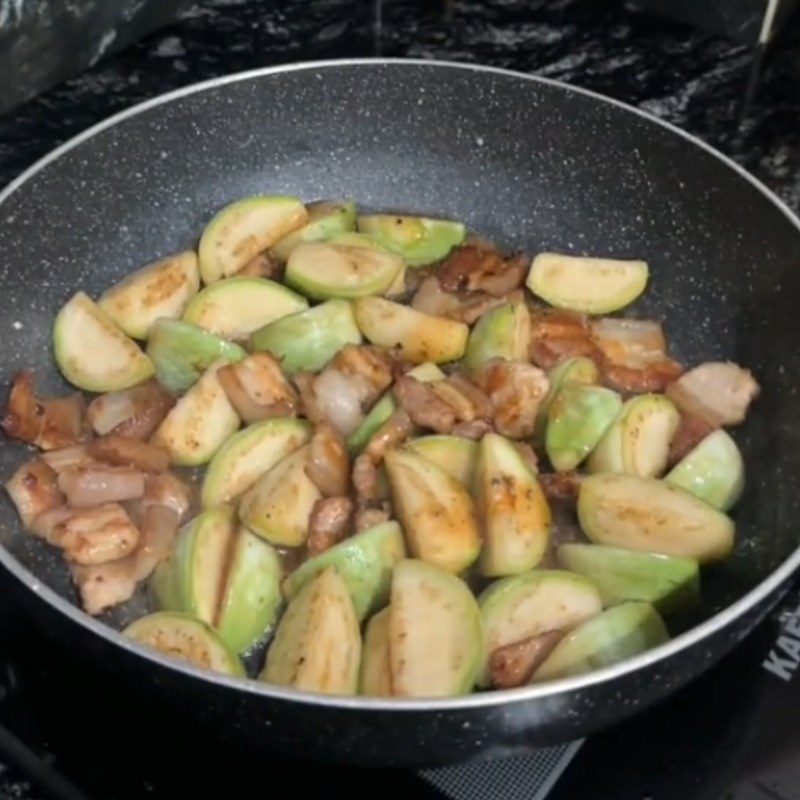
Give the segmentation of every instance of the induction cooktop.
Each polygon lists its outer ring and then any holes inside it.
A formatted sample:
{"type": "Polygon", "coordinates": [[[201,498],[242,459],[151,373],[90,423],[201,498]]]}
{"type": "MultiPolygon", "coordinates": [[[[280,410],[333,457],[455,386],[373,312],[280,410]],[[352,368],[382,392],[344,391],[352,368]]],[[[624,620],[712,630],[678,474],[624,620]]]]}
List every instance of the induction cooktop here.
{"type": "Polygon", "coordinates": [[[135,798],[230,797],[260,784],[265,794],[290,787],[293,795],[321,788],[346,790],[349,796],[371,796],[391,785],[411,798],[541,800],[800,800],[800,583],[784,587],[782,599],[766,620],[728,657],[694,683],[656,707],[616,727],[579,741],[518,757],[421,772],[353,769],[265,759],[263,755],[233,751],[223,740],[192,729],[191,720],[164,719],[167,712],[126,696],[125,685],[45,637],[6,596],[0,623],[0,798],[75,800],[131,800],[135,798]]]}

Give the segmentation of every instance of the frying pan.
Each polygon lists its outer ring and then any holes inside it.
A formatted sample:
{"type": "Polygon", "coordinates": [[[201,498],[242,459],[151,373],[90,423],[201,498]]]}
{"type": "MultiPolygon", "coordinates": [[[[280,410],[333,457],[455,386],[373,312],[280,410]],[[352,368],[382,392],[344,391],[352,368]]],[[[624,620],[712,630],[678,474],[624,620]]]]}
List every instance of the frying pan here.
{"type": "MultiPolygon", "coordinates": [[[[0,371],[6,380],[22,367],[35,366],[42,389],[64,391],[51,360],[50,330],[55,311],[79,287],[95,294],[142,263],[196,243],[197,235],[214,210],[236,198],[265,191],[296,194],[305,199],[350,196],[371,209],[405,210],[453,217],[507,247],[645,258],[653,271],[650,291],[633,313],[663,319],[673,351],[686,363],[729,358],[753,369],[764,389],[746,424],[735,432],[748,466],[748,486],[736,512],[738,543],[729,561],[704,573],[703,606],[671,642],[623,663],[556,683],[454,699],[401,701],[321,696],[206,673],[145,650],[120,636],[118,628],[143,608],[143,598],[99,620],[81,613],[60,557],[21,532],[9,502],[3,498],[0,546],[4,588],[21,588],[29,612],[56,635],[120,676],[120,691],[145,690],[160,706],[209,724],[227,739],[265,750],[321,759],[383,766],[449,763],[570,740],[609,725],[679,688],[727,652],[761,619],[800,560],[797,529],[800,464],[797,381],[800,370],[800,332],[795,304],[800,296],[800,224],[770,192],[729,160],[682,132],[629,107],[585,91],[511,72],[446,63],[380,60],[315,63],[244,73],[193,86],[137,106],[89,130],[39,162],[0,195],[0,371]]],[[[23,456],[22,448],[5,443],[0,450],[1,474],[10,475],[23,456]]]]}

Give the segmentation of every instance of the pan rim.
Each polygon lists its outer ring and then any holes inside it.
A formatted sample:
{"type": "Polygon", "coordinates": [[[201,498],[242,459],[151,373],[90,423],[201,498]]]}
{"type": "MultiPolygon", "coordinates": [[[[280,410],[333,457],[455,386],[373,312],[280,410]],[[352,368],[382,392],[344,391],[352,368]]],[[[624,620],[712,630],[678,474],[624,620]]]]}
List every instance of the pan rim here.
{"type": "MultiPolygon", "coordinates": [[[[800,565],[799,546],[767,577],[739,599],[696,626],[661,645],[622,662],[586,674],[537,685],[450,698],[377,698],[328,695],[282,687],[250,679],[235,678],[194,667],[186,662],[175,660],[140,645],[108,625],[90,616],[43,583],[4,547],[0,545],[0,563],[17,579],[49,605],[81,627],[132,654],[189,677],[229,689],[279,700],[337,709],[380,712],[452,712],[515,704],[552,698],[593,687],[651,666],[703,641],[708,636],[732,623],[775,593],[800,565]]],[[[148,99],[114,114],[82,131],[36,161],[0,191],[0,208],[14,193],[51,163],[101,132],[139,114],[181,98],[230,84],[283,73],[355,67],[411,66],[485,73],[547,85],[617,107],[665,129],[705,151],[746,180],[779,210],[800,233],[800,218],[770,189],[735,161],[696,136],[635,106],[597,92],[550,78],[502,68],[449,60],[388,58],[348,58],[308,61],[259,68],[225,75],[188,85],[148,99]]]]}

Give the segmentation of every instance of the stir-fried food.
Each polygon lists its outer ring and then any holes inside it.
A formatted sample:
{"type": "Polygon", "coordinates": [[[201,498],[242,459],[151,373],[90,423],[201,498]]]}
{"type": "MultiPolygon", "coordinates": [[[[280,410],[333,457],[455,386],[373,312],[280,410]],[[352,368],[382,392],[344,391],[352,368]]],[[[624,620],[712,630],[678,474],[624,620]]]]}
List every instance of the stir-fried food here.
{"type": "Polygon", "coordinates": [[[458,222],[405,215],[359,215],[352,202],[303,203],[289,196],[248,197],[221,210],[205,228],[198,246],[142,268],[94,300],[80,291],[63,306],[54,323],[55,359],[64,378],[84,393],[42,398],[28,369],[14,377],[0,427],[7,436],[35,449],[5,485],[25,531],[62,552],[84,610],[98,615],[145,590],[153,611],[125,631],[143,644],[200,666],[242,676],[266,645],[260,679],[305,690],[398,697],[445,697],[483,689],[506,689],[576,674],[627,658],[668,638],[664,618],[696,601],[701,566],[726,558],[736,544],[732,509],[744,488],[744,464],[738,446],[725,428],[742,424],[760,389],[750,371],[729,361],[685,366],[671,354],[662,321],[615,315],[644,292],[650,273],[646,262],[545,253],[507,253],[467,233],[458,222]]]}

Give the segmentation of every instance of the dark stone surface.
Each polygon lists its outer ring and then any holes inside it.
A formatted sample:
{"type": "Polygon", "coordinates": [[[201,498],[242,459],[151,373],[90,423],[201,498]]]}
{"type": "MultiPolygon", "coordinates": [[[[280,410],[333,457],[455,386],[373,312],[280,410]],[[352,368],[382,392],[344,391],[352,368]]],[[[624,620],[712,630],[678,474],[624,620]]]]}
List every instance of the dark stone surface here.
{"type": "MultiPolygon", "coordinates": [[[[692,23],[712,32],[724,34],[743,42],[754,43],[763,35],[765,20],[768,16],[769,0],[635,0],[640,6],[658,10],[677,19],[692,23]]],[[[796,0],[779,0],[770,31],[776,30],[796,4],[796,0]]]]}
{"type": "Polygon", "coordinates": [[[752,55],[747,47],[637,10],[617,0],[459,0],[447,4],[439,0],[373,0],[276,0],[270,4],[243,0],[214,0],[187,12],[180,21],[0,119],[0,183],[4,183],[52,147],[108,115],[154,95],[200,80],[244,69],[305,59],[379,55],[443,58],[496,65],[544,75],[584,86],[637,105],[694,133],[728,153],[770,185],[794,208],[800,207],[800,96],[796,90],[800,73],[800,27],[795,16],[778,37],[769,53],[751,120],[742,133],[736,128],[752,55]]]}
{"type": "Polygon", "coordinates": [[[146,34],[175,19],[179,10],[187,8],[191,0],[76,0],[0,0],[0,85],[0,112],[7,110],[100,60],[104,55],[122,48],[146,34]]]}
{"type": "Polygon", "coordinates": [[[738,129],[738,115],[750,68],[751,52],[747,47],[632,8],[619,0],[359,0],[279,0],[269,3],[246,0],[211,0],[185,13],[183,19],[0,119],[0,185],[55,145],[114,112],[170,89],[230,72],[290,61],[376,55],[440,58],[490,64],[561,79],[627,101],[692,132],[731,155],[775,189],[794,208],[800,207],[800,93],[800,26],[796,14],[776,40],[768,56],[750,122],[742,133],[738,129]]]}

